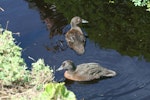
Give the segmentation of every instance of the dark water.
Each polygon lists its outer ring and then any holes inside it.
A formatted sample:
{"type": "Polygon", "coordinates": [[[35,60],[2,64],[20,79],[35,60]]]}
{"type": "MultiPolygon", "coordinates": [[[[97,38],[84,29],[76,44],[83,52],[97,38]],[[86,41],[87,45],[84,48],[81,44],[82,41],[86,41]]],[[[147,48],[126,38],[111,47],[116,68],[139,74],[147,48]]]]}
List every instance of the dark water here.
{"type": "MultiPolygon", "coordinates": [[[[67,47],[65,42],[64,35],[59,33],[64,33],[70,28],[67,24],[69,20],[63,14],[56,10],[54,5],[48,11],[49,15],[44,12],[47,11],[46,6],[44,8],[39,5],[36,8],[35,3],[30,3],[23,0],[1,0],[0,5],[5,11],[0,13],[0,24],[4,27],[6,26],[6,22],[9,21],[8,29],[14,32],[20,32],[20,37],[14,35],[14,36],[18,42],[21,42],[20,46],[23,48],[23,57],[29,66],[33,61],[27,58],[30,56],[37,60],[38,58],[42,58],[46,61],[44,62],[54,68],[58,68],[62,62],[67,59],[71,59],[77,64],[88,62],[95,62],[99,63],[104,66],[117,72],[118,74],[116,77],[97,81],[88,83],[70,82],[67,81],[66,83],[67,88],[75,93],[78,99],[79,100],[83,100],[81,99],[88,100],[150,100],[150,63],[143,55],[139,60],[139,56],[134,56],[122,55],[121,52],[117,52],[120,50],[110,49],[112,48],[107,49],[101,46],[98,42],[93,40],[94,37],[95,36],[85,31],[92,30],[92,27],[87,25],[83,26],[83,30],[90,36],[87,38],[86,47],[85,46],[86,51],[84,55],[78,56],[74,51],[67,47]]],[[[62,80],[63,76],[63,72],[56,73],[56,80],[58,81],[62,80]]]]}

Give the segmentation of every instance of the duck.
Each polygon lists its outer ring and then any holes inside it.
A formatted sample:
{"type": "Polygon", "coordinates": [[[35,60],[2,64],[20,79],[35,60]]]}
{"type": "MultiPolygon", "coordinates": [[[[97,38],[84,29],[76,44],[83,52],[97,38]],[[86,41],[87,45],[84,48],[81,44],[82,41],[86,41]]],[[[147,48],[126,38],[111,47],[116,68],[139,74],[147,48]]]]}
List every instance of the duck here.
{"type": "Polygon", "coordinates": [[[73,62],[74,61],[68,60],[64,60],[66,61],[63,61],[61,65],[56,71],[66,70],[64,74],[64,77],[67,79],[74,81],[90,81],[102,78],[106,77],[104,78],[112,77],[116,76],[116,72],[112,70],[102,67],[99,63],[86,63],[80,64],[76,66],[75,65],[73,62]]]}
{"type": "Polygon", "coordinates": [[[80,18],[79,16],[76,16],[72,18],[70,23],[71,27],[71,29],[65,34],[65,38],[68,46],[72,49],[78,54],[81,55],[85,52],[85,47],[84,49],[86,39],[84,35],[82,30],[81,29],[78,25],[78,24],[83,23],[87,23],[89,22],[85,20],[80,18]]]}

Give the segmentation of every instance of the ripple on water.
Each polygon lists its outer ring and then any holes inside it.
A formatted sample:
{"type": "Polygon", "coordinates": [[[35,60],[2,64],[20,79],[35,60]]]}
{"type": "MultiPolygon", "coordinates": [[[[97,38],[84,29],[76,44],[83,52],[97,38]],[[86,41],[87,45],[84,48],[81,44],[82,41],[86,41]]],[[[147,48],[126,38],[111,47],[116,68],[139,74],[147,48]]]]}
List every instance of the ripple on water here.
{"type": "MultiPolygon", "coordinates": [[[[45,62],[51,66],[58,68],[64,60],[69,59],[73,60],[77,66],[79,64],[89,62],[95,62],[99,63],[104,66],[117,72],[117,76],[110,78],[87,83],[81,82],[66,81],[66,85],[68,89],[73,91],[77,96],[78,99],[80,100],[84,98],[86,100],[149,100],[150,96],[149,97],[150,91],[150,63],[145,61],[144,59],[140,59],[140,60],[136,57],[123,56],[116,51],[111,49],[104,49],[100,47],[92,41],[88,39],[85,47],[86,51],[84,55],[80,56],[75,53],[74,51],[69,48],[65,47],[65,50],[59,50],[55,52],[53,50],[48,51],[45,47],[46,44],[49,47],[53,47],[60,44],[57,40],[65,41],[64,36],[62,35],[57,35],[56,37],[49,39],[49,32],[46,27],[42,20],[40,19],[38,10],[33,10],[29,8],[26,2],[22,0],[18,0],[15,2],[12,0],[0,0],[1,7],[5,9],[5,12],[0,13],[0,24],[5,25],[7,20],[11,21],[10,22],[9,27],[10,30],[21,33],[21,37],[17,37],[17,42],[21,42],[21,46],[24,50],[23,52],[23,56],[28,64],[32,63],[26,56],[30,56],[36,59],[39,58],[44,58],[45,62]],[[12,15],[13,12],[13,17],[12,15]]],[[[63,80],[64,82],[63,72],[56,72],[56,80],[63,80]]],[[[64,41],[64,46],[66,45],[64,41]]],[[[66,31],[68,30],[63,30],[66,31]]]]}

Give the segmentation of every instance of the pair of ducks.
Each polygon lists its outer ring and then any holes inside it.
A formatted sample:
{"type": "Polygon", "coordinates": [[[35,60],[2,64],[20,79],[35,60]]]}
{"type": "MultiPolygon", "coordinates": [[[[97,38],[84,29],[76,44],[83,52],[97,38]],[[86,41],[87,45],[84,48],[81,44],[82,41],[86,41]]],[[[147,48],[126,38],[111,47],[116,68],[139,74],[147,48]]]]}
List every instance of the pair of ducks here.
{"type": "MultiPolygon", "coordinates": [[[[96,79],[98,79],[102,77],[112,77],[116,75],[116,72],[103,67],[97,63],[85,63],[75,66],[75,65],[71,60],[67,60],[62,63],[62,65],[56,70],[59,71],[64,69],[66,70],[64,74],[64,77],[70,80],[77,81],[90,81],[96,79]]],[[[73,17],[70,23],[71,25],[71,29],[67,32],[65,36],[68,46],[74,50],[79,54],[83,54],[85,51],[84,47],[85,43],[85,37],[80,27],[78,26],[77,25],[82,22],[83,23],[88,23],[88,21],[84,20],[77,16],[75,17],[73,17]]]]}

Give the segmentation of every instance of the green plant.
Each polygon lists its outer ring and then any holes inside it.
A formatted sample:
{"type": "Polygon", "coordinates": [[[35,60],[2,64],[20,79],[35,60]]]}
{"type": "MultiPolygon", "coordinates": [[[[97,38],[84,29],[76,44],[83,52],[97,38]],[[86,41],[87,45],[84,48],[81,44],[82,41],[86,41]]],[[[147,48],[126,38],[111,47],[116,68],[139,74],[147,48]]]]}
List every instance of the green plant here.
{"type": "Polygon", "coordinates": [[[150,11],[150,0],[131,0],[134,4],[136,6],[147,6],[147,11],[150,11]]]}
{"type": "Polygon", "coordinates": [[[44,84],[50,82],[52,82],[54,78],[53,74],[53,70],[50,70],[50,66],[45,66],[44,61],[43,59],[39,59],[37,62],[33,63],[32,64],[32,68],[31,75],[32,79],[31,84],[34,85],[38,85],[38,87],[39,87],[44,84]]]}
{"type": "Polygon", "coordinates": [[[150,11],[150,1],[148,1],[147,6],[147,11],[150,11]]]}
{"type": "Polygon", "coordinates": [[[22,48],[15,44],[15,40],[12,36],[12,32],[0,28],[0,99],[4,99],[21,100],[26,100],[30,99],[35,100],[75,100],[75,96],[72,91],[67,90],[63,83],[54,83],[53,80],[54,80],[53,71],[54,70],[50,69],[50,66],[46,66],[43,59],[38,59],[36,62],[32,63],[32,71],[27,70],[27,69],[26,65],[24,61],[21,57],[21,52],[22,48]],[[45,89],[44,91],[44,87],[45,85],[45,89]]]}
{"type": "Polygon", "coordinates": [[[2,28],[1,27],[0,36],[0,84],[3,85],[11,85],[15,83],[20,84],[26,84],[24,83],[29,82],[30,77],[29,76],[29,71],[25,70],[27,69],[26,64],[25,64],[23,59],[21,57],[21,52],[22,48],[21,48],[15,44],[14,40],[15,40],[12,36],[12,32],[5,30],[2,32],[2,28]]]}
{"type": "Polygon", "coordinates": [[[66,86],[65,88],[64,83],[48,83],[50,84],[46,84],[45,87],[45,91],[42,93],[41,98],[43,100],[76,100],[76,98],[73,92],[70,91],[66,89],[66,86]]]}
{"type": "MultiPolygon", "coordinates": [[[[44,90],[44,85],[50,82],[53,82],[54,77],[53,74],[53,70],[51,70],[49,66],[45,66],[44,61],[43,59],[37,59],[39,60],[33,63],[32,64],[32,72],[31,70],[30,75],[31,79],[27,85],[28,86],[32,87],[28,89],[27,89],[20,94],[18,95],[13,95],[11,98],[14,100],[26,100],[30,99],[35,100],[42,100],[38,98],[40,97],[39,96],[44,90]]],[[[49,98],[44,98],[47,99],[49,98]]]]}
{"type": "Polygon", "coordinates": [[[149,0],[131,0],[134,4],[136,6],[143,6],[147,5],[147,4],[149,0]]]}

